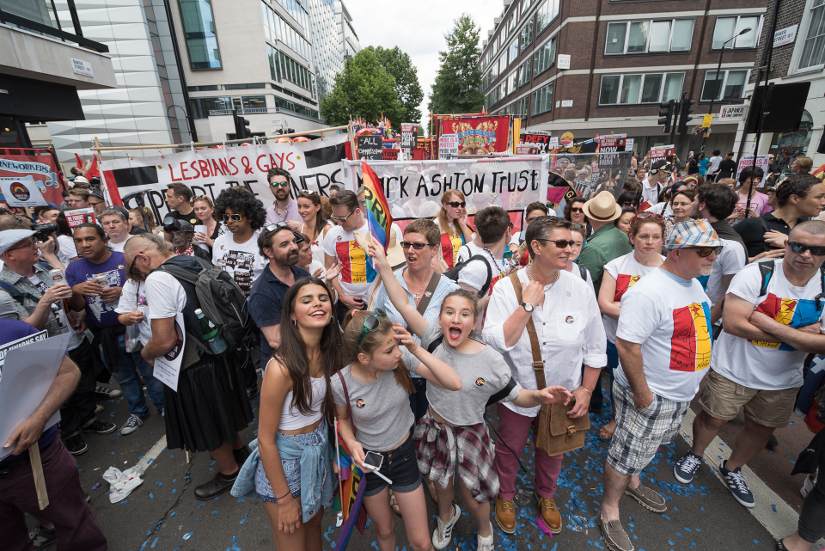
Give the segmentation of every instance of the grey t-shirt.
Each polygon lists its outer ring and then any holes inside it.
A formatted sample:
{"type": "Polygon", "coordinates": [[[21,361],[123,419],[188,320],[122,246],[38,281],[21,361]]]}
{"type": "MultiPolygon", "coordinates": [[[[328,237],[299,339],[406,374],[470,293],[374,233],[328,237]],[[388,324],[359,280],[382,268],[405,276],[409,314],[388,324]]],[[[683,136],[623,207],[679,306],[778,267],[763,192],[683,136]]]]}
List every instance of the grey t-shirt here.
{"type": "MultiPolygon", "coordinates": [[[[432,409],[446,421],[454,425],[473,425],[482,423],[486,405],[488,399],[507,385],[511,377],[511,371],[501,355],[490,346],[485,346],[483,350],[474,354],[462,353],[443,342],[434,352],[434,356],[448,364],[461,378],[462,386],[459,391],[450,391],[430,382],[427,386],[427,397],[432,409]]],[[[435,323],[428,321],[420,343],[425,349],[436,339],[442,336],[441,327],[435,323]]],[[[517,397],[522,387],[517,382],[515,386],[503,401],[512,401],[517,397]]],[[[418,360],[413,357],[407,364],[411,369],[418,366],[418,360]]]]}
{"type": "MultiPolygon", "coordinates": [[[[414,417],[409,405],[409,397],[405,390],[396,383],[394,371],[384,371],[378,379],[370,383],[361,383],[351,375],[351,364],[340,370],[346,382],[357,440],[366,450],[383,451],[394,449],[408,434],[414,422],[414,417]]],[[[331,377],[331,388],[335,404],[339,406],[347,405],[340,377],[336,374],[331,377]]],[[[402,360],[409,370],[414,372],[419,362],[402,346],[402,360]]]]}

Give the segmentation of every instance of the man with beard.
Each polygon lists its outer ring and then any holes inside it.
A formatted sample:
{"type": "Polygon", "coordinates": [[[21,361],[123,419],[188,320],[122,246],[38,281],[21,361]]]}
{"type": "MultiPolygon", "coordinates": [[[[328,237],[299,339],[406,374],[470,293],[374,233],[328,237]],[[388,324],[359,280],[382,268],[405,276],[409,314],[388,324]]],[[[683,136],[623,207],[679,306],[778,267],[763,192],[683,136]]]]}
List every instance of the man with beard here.
{"type": "Polygon", "coordinates": [[[710,275],[723,243],[706,219],[676,223],[670,230],[664,247],[669,253],[663,265],[640,279],[622,298],[615,344],[620,358],[613,387],[614,408],[617,427],[612,438],[604,471],[604,496],[597,520],[609,549],[616,551],[633,551],[634,547],[620,522],[619,503],[624,493],[638,501],[645,509],[662,514],[667,510],[665,499],[652,489],[641,484],[639,476],[655,456],[659,447],[668,444],[679,430],[683,418],[711,362],[710,301],[696,278],[710,275]]]}
{"type": "Polygon", "coordinates": [[[194,227],[188,221],[176,219],[168,215],[163,221],[163,228],[165,233],[171,236],[171,242],[174,248],[175,254],[190,256],[195,256],[211,262],[212,257],[207,251],[200,247],[194,246],[192,242],[195,232],[194,227]]]}
{"type": "Polygon", "coordinates": [[[286,222],[293,231],[297,231],[301,228],[303,221],[298,212],[297,206],[297,202],[290,197],[290,173],[283,168],[273,167],[267,172],[267,179],[269,183],[270,190],[275,198],[275,202],[266,210],[266,222],[273,224],[280,222],[286,222]]]}

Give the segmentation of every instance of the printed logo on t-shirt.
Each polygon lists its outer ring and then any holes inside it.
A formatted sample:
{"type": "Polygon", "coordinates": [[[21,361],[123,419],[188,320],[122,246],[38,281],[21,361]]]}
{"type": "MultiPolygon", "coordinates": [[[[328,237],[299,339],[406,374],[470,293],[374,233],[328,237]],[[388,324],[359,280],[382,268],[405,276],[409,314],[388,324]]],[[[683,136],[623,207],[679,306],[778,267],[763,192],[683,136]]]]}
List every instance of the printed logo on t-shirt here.
{"type": "Polygon", "coordinates": [[[342,282],[347,283],[370,283],[374,281],[376,277],[376,273],[371,263],[366,260],[366,255],[364,251],[355,240],[336,243],[336,253],[341,265],[340,277],[342,282]]]}
{"type": "Polygon", "coordinates": [[[701,303],[693,303],[685,307],[674,310],[673,315],[674,328],[671,340],[671,359],[669,369],[678,371],[693,372],[703,370],[710,365],[712,342],[709,330],[710,308],[706,302],[701,303]]]}
{"type": "Polygon", "coordinates": [[[456,257],[460,248],[464,243],[460,236],[457,232],[454,231],[441,234],[441,241],[442,255],[446,264],[450,268],[454,267],[456,257]]]}
{"type": "MultiPolygon", "coordinates": [[[[102,297],[90,296],[86,296],[86,301],[90,311],[98,321],[101,321],[102,315],[114,311],[118,305],[118,301],[105,302],[102,297]]],[[[111,270],[103,273],[91,274],[86,281],[102,277],[106,279],[106,288],[111,287],[121,287],[120,271],[124,269],[120,266],[115,270],[111,270]]]]}
{"type": "Polygon", "coordinates": [[[619,302],[625,293],[637,282],[642,278],[638,275],[622,274],[618,274],[616,281],[616,286],[614,294],[614,302],[619,302]]]}
{"type": "Polygon", "coordinates": [[[365,408],[366,403],[363,399],[357,399],[355,402],[355,406],[360,409],[362,409],[364,406],[365,408]]]}
{"type": "MultiPolygon", "coordinates": [[[[817,309],[816,301],[805,299],[788,299],[778,297],[770,292],[765,300],[755,310],[764,314],[784,325],[794,328],[802,327],[816,323],[819,319],[820,313],[817,309]]],[[[751,340],[752,344],[784,351],[795,351],[796,349],[787,344],[751,340]]]]}
{"type": "Polygon", "coordinates": [[[249,296],[253,282],[255,255],[249,252],[243,251],[229,250],[223,258],[224,262],[223,265],[233,271],[233,277],[245,296],[249,296]]]}
{"type": "Polygon", "coordinates": [[[482,377],[478,377],[475,381],[475,385],[479,387],[483,386],[484,385],[486,381],[482,377]]]}

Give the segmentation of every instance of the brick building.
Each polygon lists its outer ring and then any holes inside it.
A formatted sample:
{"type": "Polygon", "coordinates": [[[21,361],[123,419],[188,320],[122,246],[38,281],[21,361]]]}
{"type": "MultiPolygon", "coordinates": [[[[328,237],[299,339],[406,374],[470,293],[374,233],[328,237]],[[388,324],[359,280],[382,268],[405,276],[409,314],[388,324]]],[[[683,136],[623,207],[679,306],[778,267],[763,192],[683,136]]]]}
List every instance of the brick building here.
{"type": "MultiPolygon", "coordinates": [[[[776,35],[785,39],[776,42],[773,49],[769,79],[775,84],[811,82],[799,130],[792,132],[765,133],[760,137],[759,154],[775,153],[782,169],[787,167],[796,155],[804,155],[814,158],[814,168],[825,163],[825,137],[822,132],[825,121],[825,0],[781,0],[777,16],[776,35]],[[824,153],[817,153],[818,148],[824,153]]],[[[769,25],[764,25],[753,73],[746,94],[751,95],[755,85],[756,69],[763,58],[763,50],[768,38],[769,25]]],[[[751,152],[753,145],[754,134],[746,137],[745,152],[751,152]]],[[[765,16],[769,19],[774,9],[774,0],[769,0],[765,16]]],[[[763,72],[760,84],[764,85],[765,76],[763,72]]]]}
{"type": "MultiPolygon", "coordinates": [[[[556,136],[571,130],[577,141],[600,134],[623,133],[635,138],[634,149],[639,152],[670,141],[657,122],[660,101],[682,98],[682,91],[697,102],[690,128],[701,124],[701,115],[709,113],[711,98],[715,95],[714,112],[718,114],[721,105],[742,104],[763,29],[767,0],[599,0],[595,2],[571,2],[563,0],[504,0],[504,10],[482,45],[481,62],[486,109],[492,113],[523,113],[523,128],[550,131],[556,136]],[[748,26],[753,30],[732,40],[724,51],[720,88],[715,77],[722,45],[748,26]],[[570,69],[559,69],[559,55],[570,55],[570,69]]],[[[715,122],[712,135],[707,138],[706,150],[733,148],[737,122],[715,122]]],[[[698,150],[702,138],[692,137],[690,147],[698,150]]]]}

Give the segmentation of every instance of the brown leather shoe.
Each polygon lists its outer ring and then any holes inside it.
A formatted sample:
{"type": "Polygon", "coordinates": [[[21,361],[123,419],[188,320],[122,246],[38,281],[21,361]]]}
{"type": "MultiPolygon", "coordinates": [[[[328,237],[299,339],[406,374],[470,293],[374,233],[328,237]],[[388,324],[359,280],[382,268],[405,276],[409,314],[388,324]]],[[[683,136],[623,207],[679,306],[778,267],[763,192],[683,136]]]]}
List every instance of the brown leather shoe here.
{"type": "Polygon", "coordinates": [[[514,503],[512,499],[508,500],[503,500],[499,497],[496,497],[495,504],[495,519],[501,530],[508,534],[513,534],[516,528],[515,517],[514,503]]]}
{"type": "Polygon", "coordinates": [[[558,534],[561,530],[561,517],[553,498],[547,498],[536,495],[538,502],[538,507],[543,521],[548,530],[553,534],[558,534]]]}

